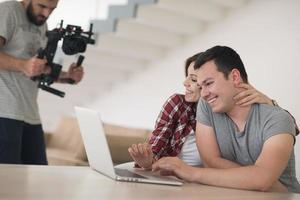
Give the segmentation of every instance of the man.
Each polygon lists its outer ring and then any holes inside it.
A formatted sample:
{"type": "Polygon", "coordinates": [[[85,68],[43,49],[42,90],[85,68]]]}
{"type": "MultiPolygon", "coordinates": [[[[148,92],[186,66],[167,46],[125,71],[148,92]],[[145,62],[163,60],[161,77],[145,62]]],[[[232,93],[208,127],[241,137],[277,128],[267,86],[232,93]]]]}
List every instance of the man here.
{"type": "Polygon", "coordinates": [[[266,104],[255,104],[242,107],[234,103],[233,98],[240,90],[237,86],[241,83],[248,83],[247,75],[242,61],[237,53],[229,47],[215,46],[199,56],[194,67],[198,76],[197,81],[201,89],[201,94],[202,100],[198,102],[197,113],[197,125],[196,129],[197,145],[206,168],[194,168],[186,165],[177,158],[168,158],[162,159],[153,165],[154,170],[161,170],[161,173],[169,174],[173,174],[189,182],[196,182],[209,185],[251,190],[268,191],[278,191],[300,192],[300,187],[295,174],[295,161],[293,147],[295,140],[295,128],[293,120],[290,115],[279,107],[270,106],[266,104]]]}
{"type": "MultiPolygon", "coordinates": [[[[47,164],[43,132],[40,117],[38,112],[37,97],[38,92],[37,83],[31,80],[32,77],[45,73],[49,73],[49,67],[46,67],[46,59],[38,59],[36,55],[37,51],[40,47],[45,47],[47,40],[46,34],[47,26],[46,22],[52,11],[57,7],[58,0],[25,0],[21,1],[9,1],[0,3],[0,99],[0,163],[29,164],[47,164]]],[[[77,83],[83,78],[83,70],[82,66],[76,68],[75,64],[72,64],[67,72],[62,72],[59,77],[58,81],[63,78],[71,78],[77,83]]]]}

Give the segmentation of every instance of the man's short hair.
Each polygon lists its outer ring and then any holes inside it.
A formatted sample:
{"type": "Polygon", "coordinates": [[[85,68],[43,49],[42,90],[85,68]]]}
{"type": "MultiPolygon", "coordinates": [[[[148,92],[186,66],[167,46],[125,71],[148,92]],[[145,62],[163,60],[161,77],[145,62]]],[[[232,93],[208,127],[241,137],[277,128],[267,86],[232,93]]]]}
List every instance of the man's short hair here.
{"type": "Polygon", "coordinates": [[[217,70],[223,73],[225,78],[228,79],[228,76],[230,72],[234,69],[236,69],[240,72],[242,80],[246,83],[248,83],[248,77],[243,63],[240,57],[236,51],[229,47],[225,46],[215,46],[211,48],[202,53],[198,56],[196,61],[194,67],[195,70],[201,68],[202,65],[209,61],[213,60],[217,67],[217,70]]]}

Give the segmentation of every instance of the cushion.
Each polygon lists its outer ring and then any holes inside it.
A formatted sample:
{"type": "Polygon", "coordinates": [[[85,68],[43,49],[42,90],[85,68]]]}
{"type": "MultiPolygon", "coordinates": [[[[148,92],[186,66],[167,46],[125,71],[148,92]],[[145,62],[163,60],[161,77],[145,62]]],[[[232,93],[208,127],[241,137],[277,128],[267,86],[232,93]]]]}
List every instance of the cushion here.
{"type": "Polygon", "coordinates": [[[63,117],[60,122],[51,139],[48,144],[49,147],[64,150],[70,152],[75,156],[78,158],[83,159],[79,157],[81,154],[84,158],[84,152],[83,154],[84,148],[79,128],[77,121],[77,119],[73,117],[63,117]]]}
{"type": "Polygon", "coordinates": [[[132,144],[141,143],[145,141],[150,133],[150,131],[146,129],[131,128],[129,127],[120,126],[108,124],[104,124],[104,128],[112,157],[114,164],[118,164],[130,161],[132,160],[128,152],[128,149],[132,144]]]}
{"type": "Polygon", "coordinates": [[[84,165],[88,165],[88,162],[86,161],[74,158],[72,152],[70,152],[63,150],[55,148],[47,148],[46,154],[47,153],[48,164],[51,165],[73,165],[71,166],[77,165],[81,166],[84,165]]]}

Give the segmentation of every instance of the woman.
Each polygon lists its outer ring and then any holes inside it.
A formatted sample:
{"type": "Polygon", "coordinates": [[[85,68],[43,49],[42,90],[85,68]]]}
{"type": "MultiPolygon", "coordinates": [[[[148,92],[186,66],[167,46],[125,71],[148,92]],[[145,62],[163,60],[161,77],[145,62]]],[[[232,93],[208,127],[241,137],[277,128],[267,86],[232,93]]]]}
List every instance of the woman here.
{"type": "MultiPolygon", "coordinates": [[[[197,149],[195,137],[196,118],[196,109],[197,103],[200,97],[200,90],[197,81],[197,76],[193,67],[195,61],[200,53],[198,53],[186,60],[185,67],[185,72],[186,78],[183,84],[186,90],[185,95],[177,94],[172,95],[165,103],[157,119],[155,128],[150,137],[148,142],[138,144],[134,144],[128,149],[129,153],[137,165],[147,170],[151,169],[153,163],[162,157],[169,156],[177,156],[189,165],[194,166],[201,166],[202,164],[200,156],[197,149]]],[[[255,103],[264,103],[272,105],[276,102],[247,84],[242,84],[239,86],[243,91],[236,95],[234,99],[238,105],[243,106],[249,105],[255,103]]]]}

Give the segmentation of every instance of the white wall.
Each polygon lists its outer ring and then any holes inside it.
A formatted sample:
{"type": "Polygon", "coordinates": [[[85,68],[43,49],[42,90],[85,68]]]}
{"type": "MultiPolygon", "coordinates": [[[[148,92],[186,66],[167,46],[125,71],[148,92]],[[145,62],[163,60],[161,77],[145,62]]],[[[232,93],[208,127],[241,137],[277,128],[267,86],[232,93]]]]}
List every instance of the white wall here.
{"type": "MultiPolygon", "coordinates": [[[[300,84],[298,84],[300,69],[298,59],[300,56],[300,0],[257,0],[251,2],[244,8],[231,15],[220,24],[216,24],[208,29],[204,34],[190,40],[186,45],[171,53],[165,60],[153,64],[150,69],[139,75],[134,79],[111,92],[111,94],[104,97],[90,106],[101,111],[103,119],[109,122],[139,127],[153,128],[155,120],[165,99],[173,93],[183,91],[182,82],[184,77],[183,72],[183,67],[184,59],[196,52],[205,50],[215,45],[226,45],[234,48],[240,55],[243,60],[248,72],[250,82],[267,95],[277,100],[281,106],[290,111],[300,123],[300,107],[297,102],[300,98],[300,84]]],[[[300,157],[297,155],[298,177],[300,172],[300,157]]],[[[295,151],[297,153],[300,149],[300,145],[298,141],[295,151]]]]}

